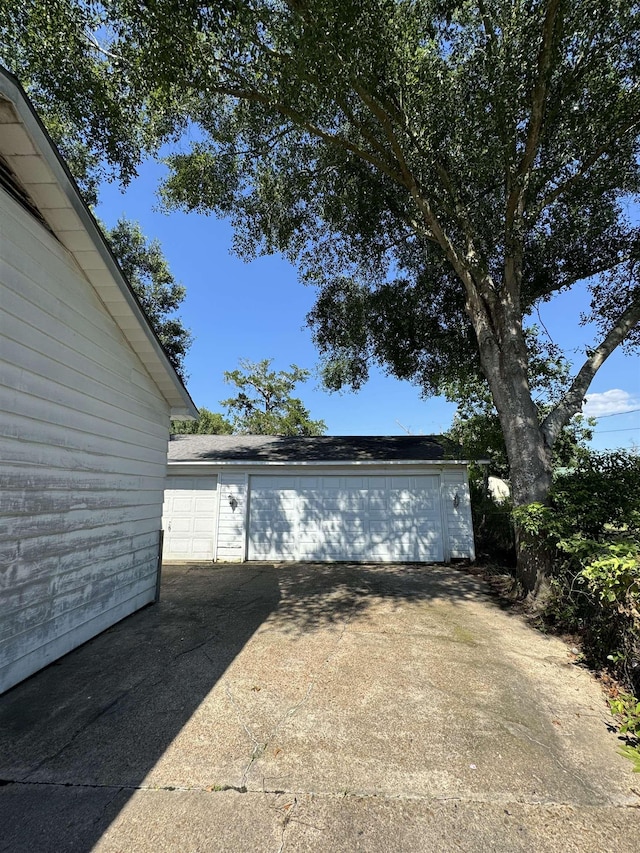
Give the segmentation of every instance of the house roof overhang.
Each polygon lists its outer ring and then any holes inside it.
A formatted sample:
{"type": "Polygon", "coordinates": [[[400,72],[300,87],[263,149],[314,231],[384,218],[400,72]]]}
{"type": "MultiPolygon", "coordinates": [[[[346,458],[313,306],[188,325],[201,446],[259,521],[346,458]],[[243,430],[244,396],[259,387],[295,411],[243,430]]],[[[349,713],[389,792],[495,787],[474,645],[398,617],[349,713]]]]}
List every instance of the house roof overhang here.
{"type": "Polygon", "coordinates": [[[45,224],[62,245],[69,251],[169,404],[172,418],[188,419],[197,417],[198,411],[186,388],[166,355],[135,294],[121,271],[101,230],[85,202],[67,166],[16,78],[0,66],[0,153],[45,224]]]}

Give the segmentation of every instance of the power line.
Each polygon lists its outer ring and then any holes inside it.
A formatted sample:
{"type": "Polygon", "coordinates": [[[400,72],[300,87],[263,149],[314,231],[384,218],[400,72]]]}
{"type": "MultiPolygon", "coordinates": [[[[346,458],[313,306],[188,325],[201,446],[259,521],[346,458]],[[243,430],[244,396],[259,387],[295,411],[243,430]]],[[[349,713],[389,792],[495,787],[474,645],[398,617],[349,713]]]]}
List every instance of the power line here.
{"type": "Polygon", "coordinates": [[[634,409],[623,411],[625,412],[616,412],[608,414],[600,415],[599,416],[591,415],[586,414],[585,417],[592,418],[597,420],[605,418],[640,412],[640,407],[634,409]]]}
{"type": "Polygon", "coordinates": [[[629,427],[625,428],[610,430],[598,430],[599,435],[610,433],[623,432],[629,432],[640,431],[640,427],[629,427]]]}

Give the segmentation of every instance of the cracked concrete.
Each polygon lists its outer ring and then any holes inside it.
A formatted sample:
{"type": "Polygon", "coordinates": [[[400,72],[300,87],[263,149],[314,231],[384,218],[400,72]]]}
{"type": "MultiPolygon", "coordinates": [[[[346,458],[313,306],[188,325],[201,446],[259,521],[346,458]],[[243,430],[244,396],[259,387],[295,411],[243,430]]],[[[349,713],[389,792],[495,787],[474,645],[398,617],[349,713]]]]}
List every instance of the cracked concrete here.
{"type": "Polygon", "coordinates": [[[321,566],[266,565],[165,567],[162,603],[134,615],[0,698],[0,851],[39,853],[74,851],[292,851],[360,850],[375,851],[634,851],[640,849],[640,782],[616,751],[617,737],[607,730],[608,712],[598,686],[558,639],[544,637],[494,605],[481,582],[447,566],[321,566]]]}

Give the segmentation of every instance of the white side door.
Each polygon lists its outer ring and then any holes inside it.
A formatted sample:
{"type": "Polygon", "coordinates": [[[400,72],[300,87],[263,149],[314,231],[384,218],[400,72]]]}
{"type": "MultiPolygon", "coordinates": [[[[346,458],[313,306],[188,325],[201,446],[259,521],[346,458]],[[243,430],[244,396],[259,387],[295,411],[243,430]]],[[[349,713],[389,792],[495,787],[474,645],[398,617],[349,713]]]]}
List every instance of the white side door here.
{"type": "Polygon", "coordinates": [[[217,511],[217,480],[216,476],[198,477],[168,476],[166,482],[162,524],[164,533],[163,552],[163,561],[200,561],[213,560],[216,515],[217,511]]]}

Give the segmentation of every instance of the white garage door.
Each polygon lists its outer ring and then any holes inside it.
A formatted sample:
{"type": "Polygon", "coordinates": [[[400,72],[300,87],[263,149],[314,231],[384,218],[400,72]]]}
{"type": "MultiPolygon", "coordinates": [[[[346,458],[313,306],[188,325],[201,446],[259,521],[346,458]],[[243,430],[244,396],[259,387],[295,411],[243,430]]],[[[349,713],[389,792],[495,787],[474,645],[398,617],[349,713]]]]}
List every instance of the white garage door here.
{"type": "Polygon", "coordinates": [[[167,561],[191,561],[212,560],[214,555],[214,537],[216,514],[216,477],[167,477],[164,499],[163,516],[164,541],[163,546],[163,559],[167,561]]]}
{"type": "Polygon", "coordinates": [[[258,476],[251,477],[248,560],[347,560],[384,562],[443,561],[443,550],[439,476],[366,477],[324,476],[258,476]]]}

